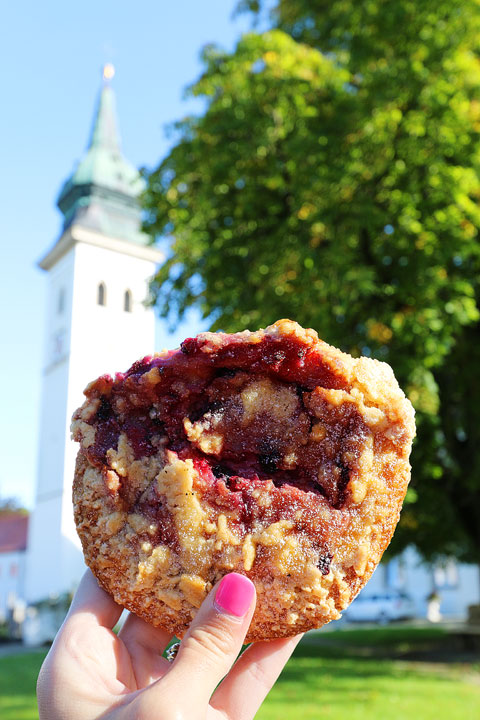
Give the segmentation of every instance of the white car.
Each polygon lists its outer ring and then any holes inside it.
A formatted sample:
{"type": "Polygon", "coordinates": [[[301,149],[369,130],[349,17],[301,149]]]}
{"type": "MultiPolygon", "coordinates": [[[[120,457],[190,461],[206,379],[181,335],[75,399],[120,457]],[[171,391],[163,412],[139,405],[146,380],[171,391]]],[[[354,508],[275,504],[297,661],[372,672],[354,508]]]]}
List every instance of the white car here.
{"type": "Polygon", "coordinates": [[[412,618],[416,615],[414,602],[408,595],[402,592],[390,590],[369,595],[362,593],[358,596],[348,609],[343,613],[343,617],[348,621],[357,622],[377,622],[381,624],[385,624],[392,621],[412,618]]]}

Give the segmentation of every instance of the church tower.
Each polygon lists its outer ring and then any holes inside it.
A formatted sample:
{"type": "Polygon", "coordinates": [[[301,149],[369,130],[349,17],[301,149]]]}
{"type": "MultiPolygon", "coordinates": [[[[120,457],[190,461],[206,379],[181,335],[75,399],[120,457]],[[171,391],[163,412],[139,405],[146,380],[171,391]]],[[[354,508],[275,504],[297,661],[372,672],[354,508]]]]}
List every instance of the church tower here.
{"type": "Polygon", "coordinates": [[[30,603],[72,590],[84,571],[83,557],[73,521],[71,491],[77,447],[70,439],[70,420],[74,411],[83,401],[83,390],[87,383],[101,374],[125,370],[137,359],[154,351],[155,321],[153,310],[145,305],[148,292],[148,281],[163,258],[161,251],[148,245],[148,237],[141,232],[141,218],[138,197],[143,188],[143,181],[138,172],[124,157],[121,150],[116,118],[114,93],[110,85],[114,67],[107,65],[87,151],[61,189],[57,203],[64,217],[63,228],[59,239],[39,263],[47,275],[48,288],[36,499],[30,526],[27,561],[26,600],[30,603]]]}

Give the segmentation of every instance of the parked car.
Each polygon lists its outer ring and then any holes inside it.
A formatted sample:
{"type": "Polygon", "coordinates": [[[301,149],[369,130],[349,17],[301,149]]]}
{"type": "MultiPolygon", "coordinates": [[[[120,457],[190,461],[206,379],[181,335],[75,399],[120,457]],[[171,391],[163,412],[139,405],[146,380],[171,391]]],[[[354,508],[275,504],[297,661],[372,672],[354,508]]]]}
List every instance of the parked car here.
{"type": "Polygon", "coordinates": [[[384,592],[370,595],[361,593],[342,616],[348,621],[357,622],[377,622],[383,624],[396,620],[409,619],[415,616],[415,606],[413,601],[407,594],[402,592],[389,590],[384,592]]]}

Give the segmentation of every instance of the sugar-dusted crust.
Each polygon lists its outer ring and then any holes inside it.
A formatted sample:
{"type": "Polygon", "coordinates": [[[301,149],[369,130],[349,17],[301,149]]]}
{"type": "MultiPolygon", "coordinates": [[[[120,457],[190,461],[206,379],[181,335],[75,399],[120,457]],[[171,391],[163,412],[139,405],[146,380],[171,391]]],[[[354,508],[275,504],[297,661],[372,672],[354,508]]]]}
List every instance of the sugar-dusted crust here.
{"type": "Polygon", "coordinates": [[[72,434],[80,444],[73,489],[75,517],[87,564],[115,600],[151,623],[181,636],[213,584],[230,570],[248,575],[256,585],[258,600],[247,642],[293,635],[336,619],[370,578],[393,534],[410,477],[409,455],[415,431],[413,408],[398,386],[390,366],[368,358],[355,359],[319,340],[316,333],[286,319],[263,330],[232,335],[204,333],[183,343],[181,350],[166,352],[135,364],[127,373],[99,378],[86,389],[86,401],[73,417],[72,434]]]}

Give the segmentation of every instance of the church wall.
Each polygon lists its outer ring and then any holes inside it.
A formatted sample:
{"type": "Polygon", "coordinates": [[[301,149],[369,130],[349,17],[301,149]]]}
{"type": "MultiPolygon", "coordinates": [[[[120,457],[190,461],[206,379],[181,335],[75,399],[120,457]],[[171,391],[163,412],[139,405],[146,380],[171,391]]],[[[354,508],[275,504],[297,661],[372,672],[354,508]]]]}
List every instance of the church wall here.
{"type": "MultiPolygon", "coordinates": [[[[100,374],[124,371],[138,358],[154,351],[154,330],[155,324],[153,311],[143,305],[147,291],[147,278],[153,274],[155,267],[152,262],[96,246],[80,243],[75,249],[74,304],[72,318],[72,382],[70,390],[76,393],[80,387],[82,392],[86,384],[100,374]],[[106,294],[105,307],[97,304],[97,288],[100,283],[105,284],[106,294]],[[132,295],[132,312],[124,312],[124,294],[128,289],[132,295]]],[[[77,405],[83,397],[80,391],[76,398],[77,405]]]]}
{"type": "MultiPolygon", "coordinates": [[[[74,411],[84,400],[83,390],[89,382],[101,374],[127,370],[130,365],[140,357],[154,350],[155,321],[153,311],[142,304],[147,294],[147,280],[156,268],[152,262],[85,243],[78,243],[75,247],[75,258],[73,280],[73,302],[71,328],[71,344],[67,407],[67,424],[74,411]],[[131,290],[132,312],[124,311],[124,296],[126,290],[131,290]],[[105,287],[105,306],[98,305],[98,287],[101,282],[105,287]]],[[[71,497],[71,491],[77,446],[66,432],[65,439],[63,475],[65,490],[62,503],[62,547],[61,572],[65,587],[72,589],[78,582],[84,570],[83,556],[74,524],[71,497]]]]}
{"type": "Polygon", "coordinates": [[[69,355],[72,302],[72,285],[74,258],[72,250],[58,262],[49,275],[48,282],[44,358],[38,454],[39,459],[36,492],[38,501],[61,491],[63,487],[63,470],[66,418],[66,397],[69,375],[69,355]],[[61,308],[59,305],[61,294],[63,299],[61,308]]]}
{"type": "Polygon", "coordinates": [[[64,482],[65,436],[67,425],[67,391],[69,379],[69,356],[74,258],[74,254],[71,250],[49,271],[47,288],[44,359],[39,431],[38,462],[35,507],[30,520],[29,529],[25,593],[27,601],[34,602],[44,599],[52,593],[61,592],[63,588],[59,568],[61,511],[64,482]]]}
{"type": "Polygon", "coordinates": [[[73,520],[71,491],[77,447],[70,437],[70,422],[73,411],[84,401],[83,391],[87,383],[102,373],[126,370],[138,358],[154,350],[155,319],[153,311],[143,305],[147,292],[147,280],[156,268],[152,262],[106,248],[79,242],[50,269],[48,278],[46,341],[41,413],[37,494],[29,538],[28,578],[27,595],[30,602],[48,597],[50,593],[70,591],[76,586],[84,570],[83,556],[73,520]],[[105,288],[105,306],[98,305],[98,287],[101,282],[105,288]],[[125,310],[125,293],[128,289],[131,294],[131,313],[125,310]]]}
{"type": "Polygon", "coordinates": [[[60,493],[54,497],[37,500],[34,511],[30,517],[25,592],[25,598],[28,603],[32,603],[46,599],[52,595],[63,592],[62,578],[59,569],[61,509],[62,497],[60,493]]]}

